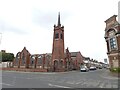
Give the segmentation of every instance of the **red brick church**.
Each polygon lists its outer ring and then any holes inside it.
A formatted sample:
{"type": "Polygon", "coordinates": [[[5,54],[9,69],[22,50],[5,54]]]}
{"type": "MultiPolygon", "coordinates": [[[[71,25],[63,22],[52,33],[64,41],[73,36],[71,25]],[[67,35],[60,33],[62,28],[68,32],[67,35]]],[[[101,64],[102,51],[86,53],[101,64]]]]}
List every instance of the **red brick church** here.
{"type": "Polygon", "coordinates": [[[26,48],[25,46],[22,51],[17,53],[16,56],[16,57],[13,62],[13,67],[16,68],[21,69],[19,68],[28,69],[36,69],[50,71],[65,71],[74,70],[72,69],[78,70],[80,69],[80,65],[84,64],[83,63],[83,57],[81,53],[79,52],[69,52],[69,51],[68,47],[67,49],[63,48],[65,47],[64,44],[64,26],[61,26],[60,17],[60,12],[58,16],[58,21],[57,25],[54,25],[53,41],[52,52],[53,53],[39,54],[32,54],[34,55],[30,54],[30,53],[26,48]]]}

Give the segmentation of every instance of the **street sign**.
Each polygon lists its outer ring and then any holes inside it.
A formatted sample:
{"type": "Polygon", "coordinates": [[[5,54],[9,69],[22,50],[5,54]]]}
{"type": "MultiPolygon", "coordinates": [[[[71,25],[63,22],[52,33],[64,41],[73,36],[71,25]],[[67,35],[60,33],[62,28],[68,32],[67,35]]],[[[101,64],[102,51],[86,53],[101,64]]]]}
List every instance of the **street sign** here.
{"type": "Polygon", "coordinates": [[[104,62],[107,63],[107,59],[104,59],[104,62]]]}

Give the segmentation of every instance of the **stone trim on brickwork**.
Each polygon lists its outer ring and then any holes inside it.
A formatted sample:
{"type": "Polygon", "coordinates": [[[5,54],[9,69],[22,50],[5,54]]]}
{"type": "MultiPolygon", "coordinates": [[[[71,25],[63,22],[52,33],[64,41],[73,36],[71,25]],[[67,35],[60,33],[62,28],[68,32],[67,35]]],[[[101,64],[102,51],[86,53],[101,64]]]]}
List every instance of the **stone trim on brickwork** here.
{"type": "Polygon", "coordinates": [[[111,53],[113,54],[108,54],[108,56],[112,56],[119,55],[119,53],[111,53]]]}

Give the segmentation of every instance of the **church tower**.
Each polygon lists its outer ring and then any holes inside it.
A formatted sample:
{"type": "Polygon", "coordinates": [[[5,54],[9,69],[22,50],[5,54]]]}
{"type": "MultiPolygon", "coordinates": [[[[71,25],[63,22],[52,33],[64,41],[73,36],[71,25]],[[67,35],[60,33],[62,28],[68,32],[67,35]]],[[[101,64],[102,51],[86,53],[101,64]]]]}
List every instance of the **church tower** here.
{"type": "Polygon", "coordinates": [[[59,71],[64,70],[64,26],[61,26],[60,17],[60,12],[58,16],[58,21],[57,25],[54,25],[53,41],[52,54],[52,62],[53,70],[55,71],[59,71]]]}

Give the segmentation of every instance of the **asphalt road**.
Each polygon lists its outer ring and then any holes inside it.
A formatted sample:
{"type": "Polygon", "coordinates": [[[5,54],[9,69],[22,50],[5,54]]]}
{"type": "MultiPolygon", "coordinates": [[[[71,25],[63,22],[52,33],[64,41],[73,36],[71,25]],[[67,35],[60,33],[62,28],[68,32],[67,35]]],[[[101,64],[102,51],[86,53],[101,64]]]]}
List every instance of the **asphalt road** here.
{"type": "Polygon", "coordinates": [[[7,71],[2,71],[2,75],[0,75],[1,79],[2,77],[2,83],[1,81],[0,85],[2,85],[2,88],[118,88],[118,78],[113,76],[109,75],[108,70],[104,69],[98,69],[100,70],[85,72],[76,71],[62,72],[23,72],[7,71]]]}

